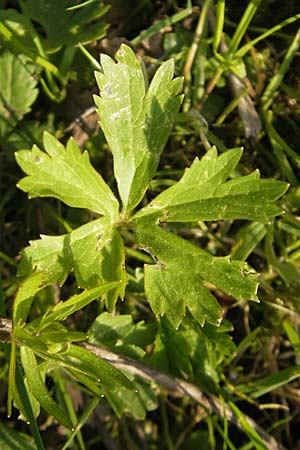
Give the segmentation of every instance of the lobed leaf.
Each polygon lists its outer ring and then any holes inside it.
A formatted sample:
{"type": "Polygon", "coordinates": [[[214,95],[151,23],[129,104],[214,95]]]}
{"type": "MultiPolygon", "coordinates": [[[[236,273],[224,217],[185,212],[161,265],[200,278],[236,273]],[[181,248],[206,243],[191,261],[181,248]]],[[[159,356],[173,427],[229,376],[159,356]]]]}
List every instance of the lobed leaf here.
{"type": "Polygon", "coordinates": [[[100,97],[95,97],[95,102],[98,109],[101,126],[114,157],[114,170],[120,195],[125,211],[130,211],[140,202],[157,168],[160,154],[165,146],[175,118],[181,103],[182,97],[178,95],[182,82],[180,78],[173,79],[174,71],[174,64],[172,60],[163,63],[155,74],[147,92],[146,83],[142,67],[131,49],[123,44],[116,54],[117,65],[108,55],[101,55],[101,64],[103,72],[96,72],[96,78],[100,91],[100,97]]]}
{"type": "Polygon", "coordinates": [[[47,50],[52,51],[57,49],[64,45],[75,45],[79,43],[83,44],[103,38],[109,25],[99,21],[99,18],[105,14],[110,7],[104,4],[100,1],[88,2],[84,5],[79,5],[75,9],[73,0],[66,0],[62,2],[58,0],[27,0],[26,5],[28,12],[33,20],[37,22],[43,26],[46,32],[46,37],[43,41],[47,50]]]}
{"type": "Polygon", "coordinates": [[[87,152],[81,153],[79,147],[72,138],[69,139],[66,148],[53,136],[48,133],[44,133],[44,145],[46,152],[41,151],[38,147],[34,145],[31,151],[27,150],[21,150],[16,153],[16,159],[18,163],[27,176],[18,183],[18,187],[24,191],[29,193],[29,198],[38,197],[55,197],[72,207],[85,208],[101,215],[108,215],[112,220],[116,217],[118,210],[118,202],[109,188],[100,175],[92,166],[87,152]]]}
{"type": "Polygon", "coordinates": [[[162,192],[147,206],[137,213],[135,217],[141,217],[152,214],[157,220],[164,220],[170,222],[185,222],[201,220],[205,221],[229,219],[244,219],[255,220],[265,223],[269,223],[271,217],[281,213],[281,209],[272,203],[280,197],[288,189],[288,184],[282,181],[260,179],[258,170],[249,175],[225,181],[236,166],[242,154],[242,149],[232,149],[218,156],[216,151],[213,147],[200,161],[196,158],[189,169],[187,169],[179,182],[162,192]]]}
{"type": "Polygon", "coordinates": [[[70,250],[68,241],[69,241],[68,235],[54,236],[40,235],[41,239],[30,241],[30,245],[23,250],[22,257],[18,271],[18,275],[23,278],[28,276],[34,271],[47,273],[47,278],[48,284],[56,281],[61,285],[63,284],[73,266],[73,259],[70,250]]]}
{"type": "Polygon", "coordinates": [[[222,310],[216,299],[205,286],[207,282],[240,300],[245,299],[257,301],[258,276],[247,264],[237,261],[231,261],[229,257],[215,257],[185,240],[144,219],[132,219],[132,224],[137,235],[138,242],[143,249],[151,254],[157,260],[155,265],[145,265],[145,291],[153,312],[158,316],[166,315],[169,321],[177,328],[180,324],[188,308],[196,320],[202,325],[207,321],[216,325],[220,323],[222,316],[222,310]]]}
{"type": "Polygon", "coordinates": [[[123,298],[126,284],[126,273],[124,267],[125,254],[123,242],[119,233],[107,217],[103,217],[86,224],[68,234],[60,236],[46,236],[42,235],[40,240],[31,241],[30,246],[25,249],[19,271],[19,276],[26,276],[35,270],[46,272],[48,276],[48,283],[56,281],[62,284],[71,270],[74,270],[75,275],[78,286],[87,289],[93,288],[104,282],[119,280],[115,288],[105,293],[106,305],[109,311],[113,310],[118,297],[123,298]]]}
{"type": "Polygon", "coordinates": [[[116,302],[119,296],[123,299],[126,284],[125,257],[123,241],[118,231],[108,219],[103,218],[84,225],[71,233],[70,238],[70,247],[73,258],[75,275],[78,285],[83,287],[90,288],[98,285],[100,280],[104,282],[119,280],[118,286],[114,289],[108,291],[105,296],[106,301],[106,305],[109,311],[113,311],[116,302]]]}
{"type": "Polygon", "coordinates": [[[4,23],[11,31],[15,36],[22,40],[30,51],[36,53],[37,58],[39,55],[36,50],[36,40],[33,32],[30,28],[26,19],[25,14],[38,25],[37,30],[44,30],[37,36],[45,52],[53,52],[58,50],[64,45],[70,45],[74,46],[80,43],[83,44],[103,38],[105,35],[109,25],[98,20],[105,14],[110,7],[99,1],[90,1],[74,7],[74,0],[66,0],[62,2],[59,0],[26,0],[23,6],[25,13],[20,13],[13,9],[9,9],[0,11],[0,21],[4,23]]]}

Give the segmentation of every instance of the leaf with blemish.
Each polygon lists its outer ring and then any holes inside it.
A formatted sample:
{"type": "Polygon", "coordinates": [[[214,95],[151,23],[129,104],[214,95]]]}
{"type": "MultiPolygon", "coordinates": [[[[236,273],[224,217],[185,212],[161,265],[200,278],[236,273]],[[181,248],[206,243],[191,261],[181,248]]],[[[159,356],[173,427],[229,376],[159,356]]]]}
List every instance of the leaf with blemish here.
{"type": "Polygon", "coordinates": [[[66,148],[53,136],[48,133],[44,133],[44,142],[45,152],[41,151],[38,147],[34,145],[31,151],[27,150],[21,150],[16,153],[16,158],[18,163],[27,176],[19,181],[18,187],[29,194],[29,198],[38,197],[55,197],[70,206],[78,208],[85,208],[101,215],[108,215],[112,220],[117,216],[118,210],[118,202],[108,186],[104,181],[101,176],[92,166],[87,152],[81,152],[78,146],[72,138],[69,139],[66,148]]]}
{"type": "Polygon", "coordinates": [[[129,47],[122,45],[116,55],[117,65],[108,55],[101,55],[102,72],[97,72],[96,77],[100,92],[100,97],[94,97],[100,119],[100,123],[114,158],[114,171],[124,209],[129,212],[140,202],[157,168],[160,155],[167,141],[176,115],[180,106],[182,97],[178,95],[183,81],[179,78],[173,79],[174,71],[174,62],[170,60],[162,64],[155,74],[148,90],[145,88],[146,82],[141,64],[129,47]]]}

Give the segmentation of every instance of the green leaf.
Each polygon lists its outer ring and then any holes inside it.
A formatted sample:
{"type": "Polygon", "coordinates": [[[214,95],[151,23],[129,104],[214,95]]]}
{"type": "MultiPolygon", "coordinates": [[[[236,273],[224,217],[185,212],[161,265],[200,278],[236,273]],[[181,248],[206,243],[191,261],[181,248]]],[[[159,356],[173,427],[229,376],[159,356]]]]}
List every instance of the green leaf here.
{"type": "Polygon", "coordinates": [[[48,283],[52,283],[56,281],[61,285],[63,284],[73,266],[73,259],[70,251],[68,235],[52,236],[41,235],[41,239],[32,241],[30,241],[30,245],[23,250],[21,262],[18,269],[18,275],[21,277],[28,277],[33,271],[44,272],[48,274],[48,283]]]}
{"type": "Polygon", "coordinates": [[[218,156],[216,151],[213,147],[200,161],[196,158],[190,168],[186,170],[180,181],[160,194],[148,205],[136,214],[137,218],[152,214],[155,220],[163,220],[169,222],[185,222],[201,220],[206,221],[228,219],[248,219],[255,220],[265,223],[269,223],[271,217],[281,213],[281,209],[273,204],[288,188],[288,184],[281,181],[260,179],[258,171],[246,176],[225,181],[237,165],[242,153],[241,149],[232,149],[218,156]]]}
{"type": "Polygon", "coordinates": [[[136,388],[134,391],[123,388],[114,389],[106,392],[106,396],[110,404],[114,410],[117,416],[121,417],[125,413],[126,413],[138,420],[145,420],[146,415],[146,411],[151,411],[157,408],[158,404],[155,394],[153,391],[152,387],[143,382],[134,382],[136,388]]]}
{"type": "Polygon", "coordinates": [[[300,365],[295,365],[271,374],[261,379],[255,380],[255,383],[249,383],[245,385],[239,385],[235,388],[244,393],[250,394],[253,398],[257,398],[267,393],[277,389],[296,379],[300,378],[300,365]]]}
{"type": "Polygon", "coordinates": [[[38,94],[38,89],[36,88],[37,80],[33,73],[33,68],[26,60],[23,56],[16,56],[6,50],[0,56],[0,65],[1,69],[0,74],[0,137],[3,137],[18,124],[25,114],[31,110],[31,106],[34,102],[38,94]]]}
{"type": "MultiPolygon", "coordinates": [[[[31,402],[34,397],[31,394],[28,390],[28,384],[24,379],[24,374],[21,368],[20,362],[16,361],[15,383],[14,390],[14,402],[17,404],[22,416],[29,422],[29,426],[36,445],[36,450],[44,450],[43,442],[42,442],[38,425],[37,425],[35,413],[34,409],[35,405],[32,406],[31,402]]],[[[9,388],[11,385],[13,380],[9,379],[9,388]]],[[[38,406],[36,412],[39,410],[38,406]]]]}
{"type": "Polygon", "coordinates": [[[297,325],[295,325],[293,326],[287,319],[283,322],[283,326],[285,333],[286,333],[288,338],[294,349],[295,353],[299,354],[300,352],[300,340],[299,335],[296,330],[297,330],[297,325]]]}
{"type": "Polygon", "coordinates": [[[108,310],[112,312],[119,296],[123,299],[126,282],[126,272],[124,266],[125,255],[123,242],[118,231],[111,222],[109,218],[103,217],[82,226],[68,234],[60,236],[46,236],[42,235],[40,240],[31,241],[29,246],[23,252],[23,257],[18,274],[22,276],[28,276],[33,270],[48,272],[48,284],[57,281],[62,285],[70,271],[74,269],[76,280],[79,287],[89,289],[95,287],[104,282],[115,281],[120,281],[114,289],[107,291],[104,295],[108,310]]]}
{"type": "Polygon", "coordinates": [[[185,240],[143,219],[138,220],[133,219],[131,223],[134,227],[140,246],[154,257],[157,262],[155,265],[145,265],[145,291],[153,312],[158,316],[164,314],[177,329],[188,308],[196,320],[202,325],[207,321],[216,325],[220,323],[222,315],[222,311],[216,299],[205,286],[205,281],[240,300],[245,299],[257,301],[258,276],[247,264],[237,261],[231,261],[229,257],[215,257],[185,240]]]}
{"type": "Polygon", "coordinates": [[[45,281],[48,275],[42,272],[37,272],[39,273],[34,273],[23,282],[19,288],[14,302],[13,311],[13,324],[16,325],[21,322],[25,322],[27,318],[29,311],[35,295],[39,290],[45,287],[45,281]]]}
{"type": "Polygon", "coordinates": [[[122,239],[119,233],[112,223],[107,218],[103,218],[89,223],[72,232],[70,238],[70,246],[73,257],[75,274],[78,285],[83,287],[90,288],[99,284],[99,280],[105,282],[119,280],[120,282],[115,289],[107,292],[105,296],[106,300],[106,305],[109,311],[113,311],[116,301],[119,296],[123,298],[126,284],[125,259],[124,247],[122,239]]]}
{"type": "Polygon", "coordinates": [[[54,321],[61,321],[66,319],[70,315],[83,308],[96,299],[101,298],[104,293],[111,289],[115,288],[119,284],[118,280],[113,282],[105,283],[95,288],[81,292],[81,293],[73,296],[69,299],[63,302],[57,304],[47,312],[41,322],[39,329],[43,329],[49,326],[54,321]]]}
{"type": "Polygon", "coordinates": [[[89,337],[89,342],[109,346],[113,346],[117,343],[118,339],[123,338],[133,327],[132,315],[112,315],[108,313],[104,312],[97,317],[90,328],[88,333],[89,337]]]}
{"type": "Polygon", "coordinates": [[[167,141],[176,115],[181,103],[182,97],[178,95],[182,82],[180,78],[172,79],[174,74],[174,64],[172,60],[166,62],[161,65],[154,76],[147,92],[146,83],[142,67],[133,52],[128,46],[122,45],[116,55],[117,64],[107,55],[101,54],[101,64],[103,72],[95,73],[100,92],[100,97],[95,97],[95,102],[99,112],[101,126],[114,157],[114,170],[120,195],[125,211],[129,212],[140,202],[157,168],[159,157],[167,141]]]}
{"type": "Polygon", "coordinates": [[[89,342],[99,345],[103,345],[110,348],[120,354],[137,359],[142,358],[145,354],[144,348],[153,342],[156,334],[156,323],[146,324],[142,321],[141,321],[133,325],[132,316],[128,315],[114,315],[104,312],[97,317],[88,331],[89,342]]]}
{"type": "Polygon", "coordinates": [[[123,387],[132,391],[133,386],[129,379],[121,372],[117,369],[105,361],[84,348],[71,344],[65,353],[55,355],[57,359],[64,361],[75,368],[73,369],[79,370],[84,374],[88,375],[93,378],[96,382],[101,384],[106,389],[112,389],[115,387],[123,387]]]}
{"type": "Polygon", "coordinates": [[[72,138],[69,139],[66,148],[53,136],[48,133],[44,133],[44,145],[46,152],[41,151],[38,147],[34,145],[31,151],[27,150],[23,150],[16,152],[16,158],[18,163],[22,169],[28,176],[24,178],[18,183],[18,187],[24,191],[29,193],[29,198],[38,197],[55,197],[72,207],[85,208],[102,215],[106,215],[110,216],[112,220],[116,217],[118,210],[118,203],[110,189],[99,174],[92,166],[87,152],[81,153],[79,148],[72,138]]]}
{"type": "MultiPolygon", "coordinates": [[[[40,404],[33,395],[30,390],[27,379],[21,367],[20,361],[18,360],[16,368],[16,379],[17,395],[14,396],[14,406],[18,408],[20,412],[19,418],[24,421],[30,422],[30,425],[34,424],[38,431],[38,426],[36,420],[40,413],[40,404]]],[[[39,365],[40,374],[43,381],[45,383],[47,369],[47,365],[45,362],[39,365]]]]}
{"type": "Polygon", "coordinates": [[[16,325],[14,328],[13,333],[13,337],[16,342],[20,345],[26,346],[35,352],[44,352],[47,350],[47,346],[42,342],[42,340],[33,333],[23,326],[16,325]]]}
{"type": "Polygon", "coordinates": [[[229,403],[230,408],[232,409],[234,413],[237,417],[245,432],[249,438],[256,450],[268,450],[262,439],[257,432],[253,427],[248,421],[241,410],[231,401],[229,403]]]}
{"type": "Polygon", "coordinates": [[[72,423],[70,419],[67,415],[53,399],[46,388],[42,379],[37,361],[32,350],[27,347],[21,346],[21,359],[22,363],[28,382],[31,391],[34,396],[45,410],[52,416],[60,423],[68,428],[72,428],[73,427],[72,423]]]}
{"type": "Polygon", "coordinates": [[[207,321],[216,325],[221,321],[221,309],[215,298],[206,287],[207,283],[240,300],[247,299],[257,301],[257,275],[248,265],[238,261],[231,261],[230,257],[215,257],[179,237],[172,234],[158,226],[161,222],[183,222],[240,218],[257,220],[263,222],[268,222],[272,216],[280,213],[280,208],[271,203],[282,195],[288,187],[287,183],[273,180],[260,180],[258,171],[250,175],[226,181],[237,165],[242,153],[241,149],[232,149],[218,156],[214,147],[200,161],[196,159],[190,168],[186,170],[180,181],[160,194],[149,204],[133,216],[130,222],[137,235],[138,243],[158,262],[154,265],[145,265],[145,292],[155,315],[165,315],[174,326],[178,327],[188,307],[195,319],[202,325],[207,321]]]}
{"type": "Polygon", "coordinates": [[[266,225],[258,222],[252,222],[247,224],[239,230],[236,236],[238,242],[235,244],[231,253],[231,257],[234,259],[243,261],[247,259],[247,258],[252,252],[262,239],[263,239],[267,232],[266,225]]]}
{"type": "Polygon", "coordinates": [[[56,321],[52,321],[50,325],[46,327],[40,332],[38,334],[39,339],[46,345],[48,346],[52,344],[61,344],[68,343],[76,341],[82,341],[86,340],[86,333],[81,332],[77,331],[70,331],[61,323],[56,321]]]}
{"type": "Polygon", "coordinates": [[[65,370],[72,377],[76,380],[78,381],[84,386],[99,399],[104,395],[104,392],[100,385],[99,386],[93,377],[92,379],[89,375],[85,375],[84,368],[74,368],[71,363],[66,363],[65,361],[57,360],[56,359],[56,363],[65,370]]]}
{"type": "MultiPolygon", "coordinates": [[[[85,44],[100,39],[105,36],[107,29],[109,25],[99,20],[108,10],[110,6],[104,6],[102,2],[96,1],[89,2],[85,5],[74,5],[74,0],[65,0],[63,3],[58,0],[27,0],[24,4],[24,8],[29,19],[39,25],[36,27],[37,31],[43,30],[43,35],[39,33],[38,38],[42,45],[44,51],[49,52],[57,51],[63,45],[68,45],[85,44]]],[[[0,11],[0,19],[14,34],[14,35],[22,40],[30,50],[36,52],[36,47],[33,33],[23,14],[11,9],[0,11]]]]}
{"type": "Polygon", "coordinates": [[[24,55],[34,62],[54,75],[59,76],[59,71],[57,67],[38,52],[36,47],[37,39],[33,43],[32,35],[35,32],[30,27],[24,15],[14,10],[9,9],[5,10],[0,10],[0,41],[3,46],[7,46],[10,50],[12,52],[18,56],[21,54],[24,55]]]}
{"type": "Polygon", "coordinates": [[[106,13],[110,6],[104,6],[102,1],[86,2],[86,5],[79,5],[75,9],[73,0],[66,0],[62,2],[58,0],[26,0],[26,7],[31,18],[36,22],[40,24],[44,27],[46,37],[43,41],[47,51],[60,48],[63,45],[75,45],[79,43],[83,44],[100,39],[105,36],[107,29],[109,25],[97,20],[106,13]]]}
{"type": "Polygon", "coordinates": [[[156,341],[156,347],[153,354],[151,357],[151,364],[153,364],[160,368],[160,370],[167,368],[167,372],[170,372],[177,376],[184,378],[188,376],[191,377],[193,372],[191,357],[191,348],[188,340],[184,338],[183,334],[179,331],[175,332],[173,327],[165,317],[160,320],[160,324],[156,341]]]}
{"type": "Polygon", "coordinates": [[[150,358],[150,364],[155,366],[167,373],[170,372],[177,376],[188,378],[203,389],[213,392],[218,390],[218,384],[220,380],[218,368],[223,361],[225,356],[230,355],[231,357],[236,349],[229,334],[227,334],[228,328],[228,324],[225,319],[220,326],[214,326],[207,323],[202,327],[189,317],[184,319],[179,329],[175,331],[167,319],[165,317],[160,320],[159,332],[156,337],[154,348],[150,358]]]}
{"type": "Polygon", "coordinates": [[[0,429],[0,446],[1,450],[36,450],[36,446],[34,444],[33,439],[23,433],[21,433],[7,426],[2,421],[0,429]]]}

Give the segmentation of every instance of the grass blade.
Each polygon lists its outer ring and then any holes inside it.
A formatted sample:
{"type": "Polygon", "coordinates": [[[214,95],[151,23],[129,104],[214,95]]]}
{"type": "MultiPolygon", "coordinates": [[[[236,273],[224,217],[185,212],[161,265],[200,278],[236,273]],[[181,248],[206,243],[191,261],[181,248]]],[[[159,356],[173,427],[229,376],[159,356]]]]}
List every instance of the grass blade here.
{"type": "Polygon", "coordinates": [[[261,2],[261,0],[251,0],[246,9],[240,21],[229,45],[229,54],[235,54],[242,39],[247,30],[250,23],[257,10],[258,7],[261,2]]]}
{"type": "Polygon", "coordinates": [[[262,107],[265,112],[270,106],[274,98],[275,93],[279,88],[282,81],[295,55],[299,48],[300,44],[300,28],[299,28],[290,46],[285,55],[284,59],[279,68],[271,79],[261,99],[262,107]]]}

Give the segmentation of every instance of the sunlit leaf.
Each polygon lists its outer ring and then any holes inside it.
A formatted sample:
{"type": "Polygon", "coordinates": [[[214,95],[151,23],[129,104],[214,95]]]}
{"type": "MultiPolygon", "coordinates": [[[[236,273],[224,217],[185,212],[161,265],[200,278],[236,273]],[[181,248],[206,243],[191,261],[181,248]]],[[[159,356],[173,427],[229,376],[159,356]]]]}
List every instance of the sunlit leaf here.
{"type": "Polygon", "coordinates": [[[48,326],[54,321],[61,321],[65,319],[70,315],[83,308],[93,301],[97,299],[102,297],[102,295],[111,289],[115,288],[120,282],[116,281],[112,282],[102,284],[102,285],[92,289],[83,291],[79,294],[77,294],[65,301],[57,304],[49,311],[45,315],[40,325],[40,329],[44,328],[48,326]]]}
{"type": "Polygon", "coordinates": [[[104,282],[119,281],[115,288],[104,293],[106,304],[109,311],[113,310],[118,297],[123,298],[126,284],[126,273],[124,267],[124,245],[119,233],[109,218],[104,217],[90,222],[65,235],[59,236],[46,236],[42,235],[40,240],[31,241],[29,247],[25,248],[18,274],[23,277],[29,275],[34,270],[48,272],[48,283],[56,281],[63,284],[69,273],[73,270],[79,287],[89,289],[98,286],[104,282]]]}
{"type": "Polygon", "coordinates": [[[53,136],[48,133],[44,133],[44,142],[45,152],[41,151],[37,146],[33,146],[32,150],[21,150],[16,153],[16,158],[18,163],[27,176],[18,183],[18,187],[24,191],[29,193],[29,197],[55,197],[72,207],[85,208],[102,215],[106,215],[115,218],[118,210],[118,203],[110,189],[101,176],[92,166],[87,152],[81,153],[80,149],[72,138],[69,139],[66,148],[53,136]]]}
{"type": "Polygon", "coordinates": [[[145,265],[145,290],[153,312],[158,316],[165,315],[174,326],[178,327],[188,308],[196,320],[202,325],[206,320],[214,324],[219,324],[222,316],[222,310],[216,299],[204,284],[209,283],[240,300],[245,299],[257,301],[258,276],[247,264],[237,261],[231,261],[230,257],[215,257],[178,236],[163,229],[143,218],[139,220],[132,220],[139,244],[157,260],[155,265],[145,265]]]}
{"type": "Polygon", "coordinates": [[[140,202],[157,168],[159,157],[166,143],[181,102],[181,96],[177,96],[181,86],[181,78],[173,79],[174,71],[174,63],[170,60],[161,65],[155,74],[148,90],[146,90],[146,82],[141,64],[129,47],[122,45],[116,55],[117,64],[107,55],[101,55],[101,64],[103,71],[95,74],[100,90],[100,97],[94,97],[100,118],[100,123],[114,157],[114,170],[121,199],[125,210],[130,211],[140,202]]]}
{"type": "Polygon", "coordinates": [[[230,219],[251,219],[266,223],[270,222],[270,217],[281,213],[281,209],[272,203],[287,191],[288,186],[286,182],[266,179],[260,179],[257,171],[247,176],[226,180],[237,164],[242,154],[241,149],[236,148],[228,151],[218,156],[215,149],[211,149],[201,160],[195,159],[191,167],[187,169],[179,182],[164,191],[159,195],[147,206],[137,213],[136,217],[141,217],[145,215],[153,215],[156,220],[164,220],[168,222],[186,222],[200,220],[204,221],[230,219]]]}

